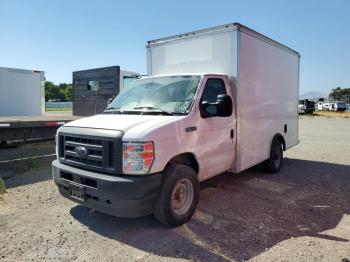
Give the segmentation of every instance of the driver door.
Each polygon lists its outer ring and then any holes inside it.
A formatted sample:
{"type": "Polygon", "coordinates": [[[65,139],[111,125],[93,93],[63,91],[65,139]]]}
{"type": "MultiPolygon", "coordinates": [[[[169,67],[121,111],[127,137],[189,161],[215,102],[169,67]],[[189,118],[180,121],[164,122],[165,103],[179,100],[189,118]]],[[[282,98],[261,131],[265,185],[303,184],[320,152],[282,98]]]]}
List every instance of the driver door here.
{"type": "MultiPolygon", "coordinates": [[[[235,141],[234,137],[235,133],[235,123],[236,119],[234,109],[230,116],[224,117],[216,116],[216,106],[209,106],[206,111],[210,113],[210,115],[204,118],[198,111],[198,128],[201,146],[201,159],[203,169],[202,170],[200,180],[206,179],[230,169],[235,156],[235,141]]],[[[202,102],[206,101],[209,103],[215,103],[219,94],[228,94],[232,99],[232,93],[227,78],[223,77],[215,76],[206,79],[204,86],[201,91],[198,107],[199,109],[202,102]]]]}

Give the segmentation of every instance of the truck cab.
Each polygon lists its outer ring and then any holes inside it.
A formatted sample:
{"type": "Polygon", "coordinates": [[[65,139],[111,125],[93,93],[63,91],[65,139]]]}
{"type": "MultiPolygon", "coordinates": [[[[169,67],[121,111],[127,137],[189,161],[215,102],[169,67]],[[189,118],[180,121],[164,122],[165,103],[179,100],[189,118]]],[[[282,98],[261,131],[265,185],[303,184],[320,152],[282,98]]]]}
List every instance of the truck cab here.
{"type": "Polygon", "coordinates": [[[346,111],[346,106],[345,102],[336,101],[333,103],[331,103],[331,110],[335,111],[339,111],[343,112],[346,111]]]}
{"type": "Polygon", "coordinates": [[[298,110],[299,114],[313,114],[316,108],[316,103],[307,99],[303,99],[299,100],[298,110]]]}
{"type": "Polygon", "coordinates": [[[104,211],[108,213],[121,204],[124,208],[117,215],[130,217],[141,216],[153,211],[153,205],[147,204],[154,202],[165,173],[174,168],[183,173],[184,179],[179,189],[179,195],[184,189],[193,193],[191,202],[194,207],[198,201],[198,183],[230,169],[234,158],[235,147],[234,124],[236,120],[233,105],[233,96],[228,77],[224,75],[196,75],[178,75],[154,77],[146,77],[135,81],[110,104],[102,114],[78,120],[66,125],[59,130],[57,138],[58,150],[58,159],[53,164],[55,181],[63,195],[67,197],[86,201],[85,196],[97,210],[105,207],[104,211]],[[97,175],[85,170],[97,171],[111,176],[108,180],[115,180],[115,191],[109,183],[109,189],[102,186],[107,183],[103,179],[104,175],[97,175]],[[72,188],[71,183],[84,185],[84,199],[79,199],[81,195],[72,188]],[[128,199],[128,194],[140,195],[138,199],[128,199]],[[122,160],[118,159],[117,152],[122,154],[122,160]],[[125,175],[121,181],[117,175],[125,175]],[[191,179],[196,180],[195,184],[189,183],[191,179]]]}
{"type": "Polygon", "coordinates": [[[268,39],[259,34],[255,37],[236,36],[247,32],[254,32],[238,23],[191,33],[185,41],[182,35],[148,42],[148,76],[135,80],[114,99],[101,114],[77,120],[66,124],[57,131],[57,159],[52,163],[53,178],[62,195],[87,207],[120,217],[136,217],[152,214],[160,222],[169,226],[179,226],[190,219],[199,201],[199,183],[224,172],[238,173],[263,161],[266,172],[275,173],[281,169],[283,162],[283,151],[297,144],[298,85],[299,55],[283,46],[277,49],[275,42],[267,43],[268,39]],[[269,61],[262,59],[267,66],[257,65],[253,58],[258,54],[271,57],[269,61]],[[247,50],[237,48],[243,46],[251,46],[247,50]],[[223,40],[227,41],[222,49],[223,40]]]}

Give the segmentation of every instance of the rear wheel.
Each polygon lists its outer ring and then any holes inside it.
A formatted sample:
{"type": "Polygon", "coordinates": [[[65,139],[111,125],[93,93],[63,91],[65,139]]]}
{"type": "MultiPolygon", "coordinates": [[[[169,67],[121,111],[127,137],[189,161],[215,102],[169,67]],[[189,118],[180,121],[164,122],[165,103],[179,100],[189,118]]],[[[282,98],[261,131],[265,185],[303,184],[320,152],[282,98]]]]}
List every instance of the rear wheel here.
{"type": "Polygon", "coordinates": [[[191,168],[185,165],[179,164],[169,165],[164,172],[164,177],[160,191],[157,197],[154,212],[154,217],[163,224],[173,227],[179,226],[187,222],[192,216],[197,206],[199,198],[199,183],[195,171],[191,168]]]}
{"type": "Polygon", "coordinates": [[[283,164],[283,147],[281,142],[276,139],[275,139],[272,144],[271,146],[270,153],[270,158],[265,161],[264,162],[264,168],[266,172],[271,173],[277,173],[281,168],[283,164]]]}

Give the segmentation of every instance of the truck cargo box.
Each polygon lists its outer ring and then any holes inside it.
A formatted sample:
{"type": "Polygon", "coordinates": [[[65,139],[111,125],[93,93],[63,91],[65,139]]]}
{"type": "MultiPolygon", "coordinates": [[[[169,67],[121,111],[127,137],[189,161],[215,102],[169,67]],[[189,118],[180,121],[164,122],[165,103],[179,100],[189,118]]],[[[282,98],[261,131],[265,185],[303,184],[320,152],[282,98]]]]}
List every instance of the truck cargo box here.
{"type": "Polygon", "coordinates": [[[236,109],[237,121],[235,129],[237,142],[236,151],[236,157],[232,167],[232,172],[240,172],[268,158],[271,144],[271,135],[278,133],[283,134],[285,141],[285,149],[292,147],[298,143],[298,104],[299,82],[299,60],[300,56],[298,52],[238,23],[234,23],[150,41],[147,44],[147,67],[149,75],[190,74],[194,73],[211,74],[221,74],[228,75],[231,79],[231,86],[235,95],[234,105],[236,109]]]}

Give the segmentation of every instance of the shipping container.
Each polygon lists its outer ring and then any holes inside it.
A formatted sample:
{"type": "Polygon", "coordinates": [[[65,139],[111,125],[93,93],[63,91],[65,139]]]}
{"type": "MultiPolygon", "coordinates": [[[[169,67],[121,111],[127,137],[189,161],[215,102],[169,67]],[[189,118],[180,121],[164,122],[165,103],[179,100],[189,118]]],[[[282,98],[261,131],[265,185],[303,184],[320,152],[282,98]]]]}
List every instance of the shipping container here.
{"type": "Polygon", "coordinates": [[[110,66],[112,67],[107,67],[84,70],[73,72],[73,115],[82,116],[88,116],[100,113],[107,107],[108,102],[116,96],[124,86],[127,86],[129,82],[139,77],[138,73],[120,70],[120,66],[110,66]]]}
{"type": "Polygon", "coordinates": [[[0,67],[0,116],[37,116],[42,115],[45,111],[45,87],[44,83],[45,79],[45,74],[43,71],[20,69],[0,67]]]}

